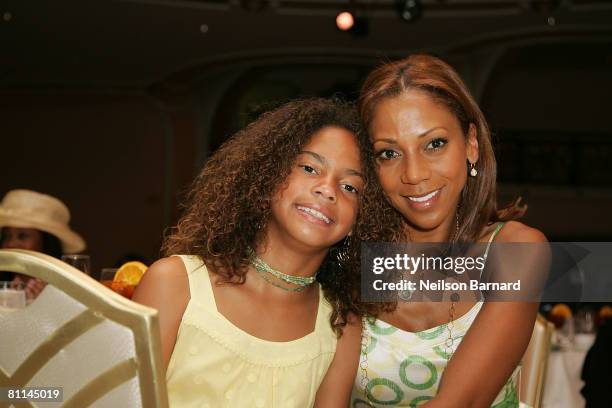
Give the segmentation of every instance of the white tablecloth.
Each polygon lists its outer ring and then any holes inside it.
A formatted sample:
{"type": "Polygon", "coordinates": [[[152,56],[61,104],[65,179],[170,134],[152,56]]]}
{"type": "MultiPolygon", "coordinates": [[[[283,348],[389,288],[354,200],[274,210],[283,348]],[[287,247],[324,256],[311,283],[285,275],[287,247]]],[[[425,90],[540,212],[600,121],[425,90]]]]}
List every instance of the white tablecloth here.
{"type": "MultiPolygon", "coordinates": [[[[586,402],[580,393],[580,391],[584,384],[580,377],[583,365],[588,349],[587,345],[583,344],[579,349],[575,349],[555,351],[551,351],[549,357],[545,382],[544,387],[544,392],[542,404],[544,408],[584,408],[586,402]]],[[[592,339],[594,342],[594,334],[592,339]]]]}

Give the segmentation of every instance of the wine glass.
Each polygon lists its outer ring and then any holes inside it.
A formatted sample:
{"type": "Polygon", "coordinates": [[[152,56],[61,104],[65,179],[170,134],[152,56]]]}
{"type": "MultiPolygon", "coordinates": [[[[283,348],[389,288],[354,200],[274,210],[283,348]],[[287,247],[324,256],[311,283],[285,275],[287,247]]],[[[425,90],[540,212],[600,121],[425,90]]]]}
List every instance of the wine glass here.
{"type": "Polygon", "coordinates": [[[26,295],[24,286],[20,283],[15,283],[8,281],[0,281],[0,308],[11,309],[18,309],[26,307],[26,295]]]}
{"type": "Polygon", "coordinates": [[[82,254],[64,254],[61,258],[61,260],[77,269],[81,270],[83,272],[88,275],[92,274],[91,273],[91,269],[90,256],[82,254]]]}

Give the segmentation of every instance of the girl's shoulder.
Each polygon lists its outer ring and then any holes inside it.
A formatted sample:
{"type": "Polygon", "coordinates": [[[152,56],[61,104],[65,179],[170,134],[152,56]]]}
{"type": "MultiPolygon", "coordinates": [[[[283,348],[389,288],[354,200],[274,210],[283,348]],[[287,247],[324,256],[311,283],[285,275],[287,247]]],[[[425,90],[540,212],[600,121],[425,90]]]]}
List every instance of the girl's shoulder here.
{"type": "MultiPolygon", "coordinates": [[[[494,237],[494,242],[523,243],[543,243],[548,241],[545,235],[539,230],[529,226],[521,222],[512,220],[504,222],[498,232],[494,237]]],[[[482,240],[487,241],[499,226],[500,223],[492,223],[483,229],[482,240]]]]}
{"type": "Polygon", "coordinates": [[[167,281],[172,280],[177,280],[180,285],[180,281],[187,282],[187,268],[181,256],[170,256],[158,260],[151,265],[143,276],[143,280],[146,276],[152,279],[167,281]]]}
{"type": "MultiPolygon", "coordinates": [[[[145,297],[152,300],[155,299],[154,303],[164,303],[164,300],[169,300],[173,299],[178,304],[182,304],[181,300],[187,302],[190,296],[189,281],[186,267],[181,257],[175,256],[160,259],[152,264],[144,274],[134,294],[134,299],[138,301],[145,297]]],[[[140,303],[149,303],[145,301],[140,303]]]]}

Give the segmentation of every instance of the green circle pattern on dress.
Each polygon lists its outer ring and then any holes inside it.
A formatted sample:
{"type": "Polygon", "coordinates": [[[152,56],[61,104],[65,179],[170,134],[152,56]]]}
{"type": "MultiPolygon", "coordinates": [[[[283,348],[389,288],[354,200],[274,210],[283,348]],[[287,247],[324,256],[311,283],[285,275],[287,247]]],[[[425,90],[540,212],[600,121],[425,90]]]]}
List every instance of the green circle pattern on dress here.
{"type": "MultiPolygon", "coordinates": [[[[445,346],[444,348],[440,346],[436,346],[432,348],[432,351],[438,355],[439,356],[447,360],[450,360],[452,353],[448,354],[445,350],[445,346]]],[[[462,340],[464,336],[462,335],[453,338],[453,344],[454,344],[453,348],[456,349],[462,340]]]]}
{"type": "Polygon", "coordinates": [[[430,331],[423,331],[414,333],[416,336],[423,340],[431,340],[436,338],[442,334],[446,328],[446,323],[435,328],[430,331]]]}
{"type": "Polygon", "coordinates": [[[424,390],[433,386],[436,382],[438,377],[438,373],[436,368],[432,362],[421,356],[415,355],[411,355],[402,362],[400,366],[399,373],[401,381],[407,386],[414,389],[420,390],[424,390]],[[411,364],[422,364],[430,370],[430,378],[425,382],[420,384],[411,382],[406,375],[406,368],[411,364]]]}
{"type": "Polygon", "coordinates": [[[450,360],[451,354],[450,354],[446,352],[439,346],[435,346],[432,350],[439,356],[447,360],[450,360]]]}
{"type": "Polygon", "coordinates": [[[418,407],[422,403],[432,400],[434,398],[431,396],[419,396],[410,401],[409,406],[410,408],[414,408],[418,407]]]}
{"type": "Polygon", "coordinates": [[[352,408],[371,408],[372,406],[371,404],[361,399],[355,399],[353,402],[352,408]]]}
{"type": "Polygon", "coordinates": [[[395,405],[402,401],[404,394],[399,385],[390,380],[386,378],[374,378],[367,384],[366,389],[367,398],[372,402],[377,404],[386,405],[395,405]],[[394,399],[385,401],[376,399],[372,393],[372,389],[377,386],[385,386],[392,390],[396,394],[394,399]]]}
{"type": "Polygon", "coordinates": [[[519,401],[518,397],[517,388],[513,382],[511,377],[506,383],[503,389],[504,395],[502,401],[498,403],[491,406],[491,408],[514,408],[519,406],[519,401]]]}
{"type": "Polygon", "coordinates": [[[376,346],[377,342],[378,341],[376,337],[370,336],[369,343],[366,349],[366,353],[368,354],[372,352],[376,346]]]}
{"type": "Polygon", "coordinates": [[[380,335],[389,335],[397,331],[399,329],[391,325],[388,326],[390,327],[381,327],[377,324],[380,320],[368,318],[367,321],[369,327],[372,331],[374,333],[380,335]]]}

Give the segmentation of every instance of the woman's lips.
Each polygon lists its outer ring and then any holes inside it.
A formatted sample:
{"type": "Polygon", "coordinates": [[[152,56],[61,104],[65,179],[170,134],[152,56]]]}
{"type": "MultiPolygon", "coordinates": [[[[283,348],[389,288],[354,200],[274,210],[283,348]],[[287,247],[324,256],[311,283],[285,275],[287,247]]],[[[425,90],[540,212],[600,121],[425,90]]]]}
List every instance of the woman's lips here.
{"type": "Polygon", "coordinates": [[[418,196],[410,195],[405,195],[402,197],[406,198],[408,205],[415,210],[425,210],[431,208],[439,199],[442,188],[438,189],[423,195],[418,196]]]}

